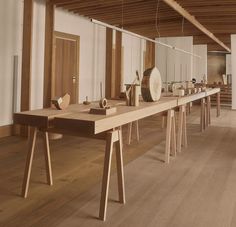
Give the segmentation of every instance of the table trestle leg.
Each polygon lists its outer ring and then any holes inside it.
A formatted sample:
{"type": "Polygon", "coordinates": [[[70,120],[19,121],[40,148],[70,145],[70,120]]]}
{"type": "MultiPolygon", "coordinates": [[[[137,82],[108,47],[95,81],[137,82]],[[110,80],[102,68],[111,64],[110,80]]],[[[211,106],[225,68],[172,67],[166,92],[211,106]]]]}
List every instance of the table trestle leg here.
{"type": "Polygon", "coordinates": [[[202,98],[201,101],[201,109],[200,124],[200,129],[202,133],[205,129],[205,98],[202,98]]]}
{"type": "Polygon", "coordinates": [[[173,143],[176,143],[176,142],[174,138],[175,136],[175,132],[172,130],[175,130],[175,126],[173,126],[175,123],[174,117],[175,119],[174,111],[173,109],[169,109],[167,113],[167,123],[166,136],[166,140],[165,157],[165,162],[168,163],[169,163],[170,159],[170,153],[171,143],[173,149],[172,149],[174,154],[176,154],[176,144],[173,143]],[[173,141],[174,139],[174,142],[173,141]]]}
{"type": "Polygon", "coordinates": [[[208,120],[210,126],[211,124],[211,96],[208,96],[207,102],[208,104],[208,120]]]}
{"type": "MultiPolygon", "coordinates": [[[[35,148],[36,141],[39,130],[36,128],[32,128],[32,130],[30,130],[29,141],[29,146],[28,144],[29,149],[27,155],[25,169],[23,182],[22,189],[22,197],[26,198],[28,194],[30,178],[31,173],[32,169],[32,165],[35,148]]],[[[50,185],[54,184],[53,183],[52,174],[51,161],[50,154],[49,141],[48,132],[43,132],[44,141],[45,151],[44,150],[46,169],[47,183],[50,185]]]]}
{"type": "Polygon", "coordinates": [[[43,132],[44,136],[45,154],[45,161],[46,169],[47,181],[49,185],[53,185],[52,171],[51,162],[50,152],[49,141],[48,132],[43,132]]]}
{"type": "Polygon", "coordinates": [[[186,120],[186,107],[185,105],[181,105],[179,108],[178,126],[177,143],[177,152],[179,152],[180,154],[182,146],[185,147],[187,147],[187,137],[186,120]]]}
{"type": "Polygon", "coordinates": [[[128,124],[128,145],[130,145],[131,141],[132,127],[132,122],[131,122],[129,123],[128,124]]]}
{"type": "Polygon", "coordinates": [[[28,148],[29,148],[27,155],[25,169],[23,182],[22,189],[22,197],[26,198],[28,194],[29,184],[32,167],[32,163],[35,149],[35,145],[37,136],[38,130],[37,128],[33,128],[32,134],[30,129],[29,142],[28,148]]]}
{"type": "Polygon", "coordinates": [[[183,122],[182,126],[183,130],[182,137],[183,141],[182,142],[182,146],[185,148],[187,148],[187,121],[186,117],[187,119],[185,107],[182,109],[184,109],[182,113],[183,115],[183,122]]]}
{"type": "Polygon", "coordinates": [[[132,133],[133,122],[135,127],[136,137],[137,141],[139,142],[140,138],[139,131],[139,123],[137,119],[136,121],[128,123],[128,145],[132,144],[131,143],[132,133]]]}
{"type": "Polygon", "coordinates": [[[172,124],[171,127],[171,146],[172,156],[176,157],[176,128],[175,123],[176,125],[175,118],[174,116],[171,121],[172,121],[171,124],[172,124]]]}
{"type": "Polygon", "coordinates": [[[106,144],[103,173],[102,188],[100,205],[99,218],[104,221],[105,221],[106,217],[107,206],[109,190],[110,174],[111,168],[111,164],[113,148],[114,143],[116,143],[116,150],[117,172],[118,182],[119,202],[120,202],[124,204],[125,202],[124,178],[123,161],[122,140],[121,129],[117,129],[109,132],[107,133],[106,144]]]}
{"type": "Polygon", "coordinates": [[[217,117],[221,116],[220,115],[220,93],[219,91],[216,95],[217,103],[217,117]]]}

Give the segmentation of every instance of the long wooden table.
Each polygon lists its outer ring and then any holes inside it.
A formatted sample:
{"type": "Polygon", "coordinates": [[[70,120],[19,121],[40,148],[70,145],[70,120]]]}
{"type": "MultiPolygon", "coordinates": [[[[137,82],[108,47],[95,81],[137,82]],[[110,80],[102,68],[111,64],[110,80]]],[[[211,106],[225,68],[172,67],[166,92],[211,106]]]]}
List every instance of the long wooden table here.
{"type": "Polygon", "coordinates": [[[105,220],[107,207],[109,182],[110,176],[111,162],[113,149],[113,145],[116,144],[116,150],[119,202],[125,203],[124,177],[123,164],[122,138],[121,127],[123,125],[161,112],[168,111],[167,119],[166,142],[166,160],[169,161],[170,151],[171,145],[175,146],[176,141],[171,140],[175,131],[174,112],[174,107],[184,107],[186,103],[205,98],[208,96],[217,94],[221,91],[218,89],[212,89],[197,94],[189,95],[185,97],[163,97],[157,102],[140,102],[140,106],[136,107],[130,106],[126,106],[125,102],[113,100],[109,102],[111,106],[116,106],[117,112],[109,116],[89,114],[89,108],[99,105],[97,103],[93,103],[88,106],[77,104],[71,105],[65,110],[57,110],[52,108],[29,111],[22,112],[14,114],[14,123],[17,124],[26,125],[31,127],[31,133],[29,141],[29,148],[26,163],[22,191],[22,196],[26,198],[28,193],[30,177],[37,133],[42,130],[44,136],[45,150],[47,181],[49,185],[53,184],[51,163],[48,132],[54,132],[79,136],[102,139],[106,140],[106,145],[104,163],[101,198],[99,215],[100,219],[105,220]]]}

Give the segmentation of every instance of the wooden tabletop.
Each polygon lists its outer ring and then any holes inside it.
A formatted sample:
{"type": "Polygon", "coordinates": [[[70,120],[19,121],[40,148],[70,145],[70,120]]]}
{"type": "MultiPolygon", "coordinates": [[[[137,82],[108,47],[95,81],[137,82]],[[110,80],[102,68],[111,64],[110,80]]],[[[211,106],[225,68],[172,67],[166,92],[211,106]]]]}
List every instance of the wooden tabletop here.
{"type": "Polygon", "coordinates": [[[178,97],[178,106],[180,106],[188,103],[191,102],[204,98],[206,95],[206,93],[204,92],[199,92],[201,93],[192,94],[181,97],[178,97]]]}
{"type": "Polygon", "coordinates": [[[125,101],[123,104],[116,106],[118,111],[114,114],[105,116],[103,115],[88,114],[89,110],[78,112],[74,112],[66,115],[56,116],[54,120],[54,127],[57,128],[62,129],[79,130],[83,130],[83,132],[97,134],[108,130],[128,123],[137,120],[159,113],[175,107],[177,104],[177,100],[174,96],[169,98],[163,98],[156,102],[140,102],[140,105],[138,107],[132,106],[126,106],[125,101]]]}
{"type": "Polygon", "coordinates": [[[206,96],[213,95],[220,92],[220,88],[207,88],[206,91],[206,96]]]}
{"type": "Polygon", "coordinates": [[[206,92],[202,92],[195,94],[189,95],[182,97],[161,97],[160,101],[154,102],[140,102],[140,106],[136,107],[132,106],[126,106],[125,101],[115,100],[109,100],[109,105],[116,106],[117,112],[111,115],[101,115],[89,114],[90,107],[98,107],[98,102],[94,102],[89,105],[77,104],[70,105],[66,110],[58,110],[54,108],[41,109],[37,110],[27,111],[14,114],[14,123],[36,127],[43,129],[56,128],[61,129],[76,130],[80,130],[86,133],[93,134],[97,134],[133,121],[141,119],[167,110],[205,97],[220,92],[220,89],[216,88],[212,89],[207,89],[206,92]]]}

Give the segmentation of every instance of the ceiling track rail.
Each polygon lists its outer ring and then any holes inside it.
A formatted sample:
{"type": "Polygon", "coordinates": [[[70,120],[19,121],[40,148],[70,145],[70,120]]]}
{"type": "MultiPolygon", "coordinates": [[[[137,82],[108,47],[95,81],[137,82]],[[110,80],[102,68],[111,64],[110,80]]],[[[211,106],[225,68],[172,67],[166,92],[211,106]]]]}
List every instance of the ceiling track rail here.
{"type": "Polygon", "coordinates": [[[163,2],[164,2],[181,15],[185,18],[196,27],[205,34],[221,46],[226,50],[229,52],[231,52],[231,49],[227,46],[220,40],[211,32],[204,26],[193,16],[179,4],[174,0],[163,0],[163,2]]]}

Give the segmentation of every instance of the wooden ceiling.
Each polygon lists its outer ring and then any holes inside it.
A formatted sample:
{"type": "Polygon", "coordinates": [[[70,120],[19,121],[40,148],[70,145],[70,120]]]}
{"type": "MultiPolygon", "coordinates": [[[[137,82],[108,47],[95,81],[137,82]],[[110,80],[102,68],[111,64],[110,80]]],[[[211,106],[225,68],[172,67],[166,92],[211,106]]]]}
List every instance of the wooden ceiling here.
{"type": "MultiPolygon", "coordinates": [[[[161,0],[51,0],[57,7],[61,7],[74,13],[99,20],[113,25],[118,26],[133,32],[152,38],[158,37],[189,36],[194,36],[194,44],[207,44],[210,51],[223,50],[223,48],[208,37],[195,27],[178,13],[168,6],[161,0]]],[[[227,46],[230,47],[230,34],[236,34],[236,0],[176,0],[179,4],[199,21],[203,25],[227,46]]]]}

